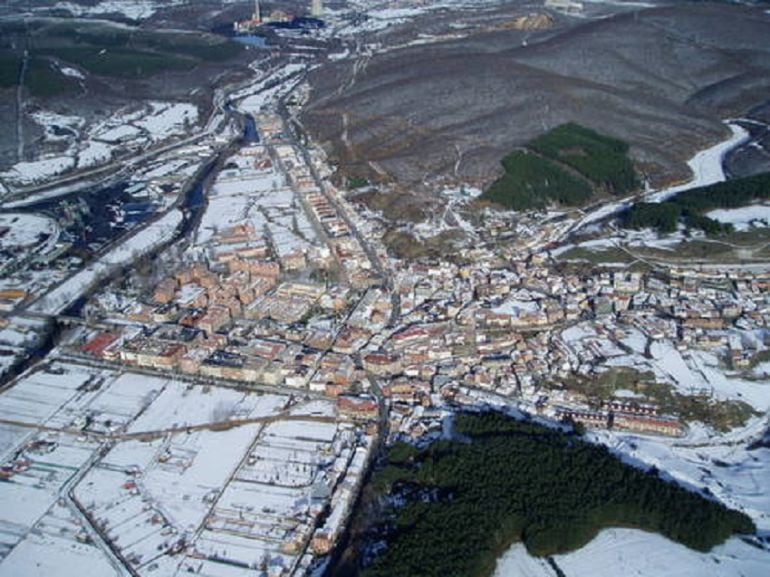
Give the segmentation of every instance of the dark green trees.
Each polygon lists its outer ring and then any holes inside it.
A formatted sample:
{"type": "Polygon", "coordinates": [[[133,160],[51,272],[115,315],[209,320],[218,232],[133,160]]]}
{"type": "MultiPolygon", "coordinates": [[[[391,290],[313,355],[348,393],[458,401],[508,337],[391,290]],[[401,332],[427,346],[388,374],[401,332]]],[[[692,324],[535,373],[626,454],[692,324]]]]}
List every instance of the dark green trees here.
{"type": "Polygon", "coordinates": [[[517,421],[496,413],[457,416],[456,430],[472,441],[439,441],[405,460],[407,452],[402,446],[397,449],[399,466],[391,462],[388,474],[407,504],[394,510],[396,516],[387,549],[363,574],[368,577],[408,577],[429,576],[484,577],[492,573],[498,556],[515,541],[522,540],[531,554],[542,556],[574,550],[589,542],[601,528],[612,526],[636,527],[660,533],[693,549],[706,551],[735,533],[754,533],[754,523],[745,515],[661,479],[655,471],[646,472],[626,465],[602,447],[584,442],[575,436],[528,422],[517,421]]]}

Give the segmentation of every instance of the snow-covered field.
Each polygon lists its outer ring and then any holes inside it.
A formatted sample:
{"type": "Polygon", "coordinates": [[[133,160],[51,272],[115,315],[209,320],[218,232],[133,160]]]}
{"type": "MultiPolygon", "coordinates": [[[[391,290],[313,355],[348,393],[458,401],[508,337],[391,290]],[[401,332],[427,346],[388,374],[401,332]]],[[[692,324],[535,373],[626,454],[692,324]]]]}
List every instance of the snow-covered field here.
{"type": "Polygon", "coordinates": [[[133,122],[133,126],[145,132],[152,141],[158,142],[176,135],[183,135],[198,122],[198,110],[196,106],[186,103],[152,101],[148,103],[149,113],[144,115],[139,119],[133,122]]]}
{"type": "Polygon", "coordinates": [[[761,436],[767,423],[760,418],[754,418],[743,428],[736,429],[726,435],[718,436],[706,428],[692,426],[685,439],[675,439],[605,431],[593,431],[590,438],[607,446],[622,458],[627,458],[637,464],[656,467],[666,475],[688,487],[700,490],[706,489],[727,506],[741,510],[752,518],[761,532],[767,533],[770,529],[770,498],[765,489],[767,481],[770,477],[770,449],[760,448],[750,450],[746,448],[750,440],[761,436]]]}
{"type": "Polygon", "coordinates": [[[407,0],[396,3],[383,3],[370,0],[356,0],[348,3],[360,11],[366,12],[368,20],[353,28],[345,28],[337,32],[342,36],[364,33],[370,34],[384,30],[392,26],[403,24],[423,15],[438,11],[451,10],[457,10],[463,8],[474,8],[481,9],[491,7],[500,3],[500,0],[440,0],[429,2],[407,0]]]}
{"type": "Polygon", "coordinates": [[[734,226],[736,230],[743,231],[750,229],[754,226],[759,227],[766,227],[770,226],[770,206],[766,205],[752,205],[744,207],[732,209],[720,209],[709,212],[706,216],[724,223],[729,223],[734,226]]]}
{"type": "Polygon", "coordinates": [[[233,419],[245,419],[275,415],[281,412],[286,404],[286,398],[278,395],[254,395],[232,390],[214,390],[197,387],[191,389],[186,383],[170,382],[164,388],[162,392],[153,399],[152,403],[132,424],[129,430],[133,432],[150,431],[199,425],[207,423],[227,421],[233,419]]]}
{"type": "Polygon", "coordinates": [[[199,112],[196,106],[188,103],[156,101],[149,101],[138,107],[134,106],[120,110],[105,119],[88,126],[83,118],[45,110],[33,112],[30,116],[44,131],[43,143],[65,143],[69,146],[65,152],[45,153],[45,146],[39,147],[41,152],[35,160],[18,163],[5,172],[0,173],[0,179],[13,187],[22,187],[41,183],[75,169],[92,168],[109,162],[117,154],[129,151],[142,151],[148,147],[175,137],[189,136],[199,121],[199,112]]]}
{"type": "Polygon", "coordinates": [[[626,355],[618,350],[607,363],[608,366],[627,366],[641,371],[652,370],[659,381],[669,383],[684,395],[706,391],[714,398],[720,400],[743,400],[759,411],[764,412],[770,409],[770,383],[759,380],[746,380],[726,369],[713,352],[697,350],[683,352],[677,349],[672,342],[665,338],[652,343],[650,347],[651,358],[646,358],[640,354],[626,355]]]}
{"type": "MultiPolygon", "coordinates": [[[[571,352],[572,358],[590,358],[600,354],[603,367],[629,367],[641,372],[652,371],[657,382],[669,384],[683,395],[706,394],[718,401],[744,401],[763,414],[770,409],[770,382],[758,379],[747,379],[740,373],[729,369],[719,357],[717,351],[694,349],[679,350],[673,340],[676,328],[672,321],[662,321],[653,326],[642,321],[633,325],[622,324],[622,333],[626,335],[617,339],[630,350],[626,351],[616,346],[606,334],[600,334],[588,323],[580,323],[563,331],[560,336],[571,352]],[[645,349],[649,341],[649,357],[645,349]]],[[[749,331],[741,331],[741,339],[757,342],[758,335],[749,331]]]]}
{"type": "Polygon", "coordinates": [[[55,8],[67,11],[74,16],[96,16],[117,14],[133,20],[143,20],[151,17],[161,8],[171,7],[190,3],[190,0],[102,0],[97,2],[82,3],[71,1],[60,1],[55,4],[55,8]]]}
{"type": "Polygon", "coordinates": [[[320,242],[300,201],[289,186],[285,173],[273,166],[267,147],[255,146],[243,150],[240,154],[230,159],[228,164],[233,168],[222,171],[216,180],[209,194],[209,204],[201,222],[196,241],[200,244],[209,243],[215,234],[235,225],[249,224],[257,234],[267,238],[279,256],[299,251],[306,251],[320,242]],[[271,164],[262,168],[254,165],[267,162],[271,164]]]}
{"type": "Polygon", "coordinates": [[[34,161],[23,161],[16,164],[7,171],[0,173],[0,178],[13,185],[23,185],[41,182],[64,173],[74,168],[76,164],[76,158],[71,156],[53,155],[43,155],[34,161]]]}
{"type": "Polygon", "coordinates": [[[39,522],[35,532],[30,532],[10,553],[0,564],[0,577],[81,577],[85,575],[97,575],[101,577],[110,577],[121,575],[110,563],[105,553],[93,545],[80,542],[77,537],[82,529],[76,516],[65,507],[57,503],[53,505],[48,513],[39,522]],[[32,558],[35,562],[29,563],[32,558]]]}
{"type": "Polygon", "coordinates": [[[0,251],[5,251],[23,253],[27,251],[34,251],[39,254],[43,254],[52,248],[58,240],[60,229],[56,221],[48,216],[19,213],[2,213],[0,217],[0,231],[5,231],[0,237],[0,251]]]}
{"type": "MultiPolygon", "coordinates": [[[[287,396],[196,385],[165,378],[54,361],[51,366],[25,376],[0,395],[0,414],[13,424],[0,424],[0,461],[8,474],[0,490],[0,577],[28,575],[47,577],[126,574],[97,541],[89,541],[96,523],[137,575],[171,575],[206,566],[206,575],[256,576],[261,563],[290,568],[296,563],[338,479],[345,474],[355,448],[357,434],[352,424],[308,420],[234,424],[234,420],[278,415],[290,401],[287,396]],[[181,433],[166,431],[174,426],[207,426],[181,433]],[[181,553],[172,557],[164,554],[181,542],[181,553]],[[109,446],[95,434],[113,435],[109,446]],[[120,437],[142,432],[141,439],[120,437]],[[221,423],[231,423],[230,429],[218,430],[221,423]],[[44,424],[50,431],[37,431],[44,424]]],[[[292,406],[291,415],[336,416],[335,404],[329,400],[315,400],[292,406]]]]}
{"type": "MultiPolygon", "coordinates": [[[[632,529],[609,529],[603,531],[590,543],[578,551],[554,557],[554,560],[566,577],[611,577],[636,575],[647,577],[687,577],[695,575],[706,577],[765,577],[770,569],[770,553],[757,549],[735,537],[708,553],[698,553],[658,535],[632,529]]],[[[500,559],[493,577],[556,577],[556,573],[545,560],[531,557],[522,544],[515,544],[500,559]]]]}
{"type": "Polygon", "coordinates": [[[293,77],[297,77],[303,72],[307,71],[306,65],[302,63],[290,63],[278,69],[271,70],[266,73],[258,72],[255,81],[247,87],[231,95],[240,111],[246,114],[256,115],[265,110],[267,106],[294,90],[301,79],[294,80],[293,77]]]}

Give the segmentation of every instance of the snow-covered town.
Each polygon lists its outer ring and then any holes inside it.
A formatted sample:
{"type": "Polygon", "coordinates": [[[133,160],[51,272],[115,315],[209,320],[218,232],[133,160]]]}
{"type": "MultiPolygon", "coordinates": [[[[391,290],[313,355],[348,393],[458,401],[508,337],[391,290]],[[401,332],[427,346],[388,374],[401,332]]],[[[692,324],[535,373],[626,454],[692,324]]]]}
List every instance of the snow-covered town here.
{"type": "MultiPolygon", "coordinates": [[[[465,239],[448,245],[451,258],[399,256],[390,245],[383,213],[356,201],[362,190],[390,194],[386,185],[341,182],[324,147],[310,138],[297,119],[310,91],[306,76],[322,62],[362,58],[381,48],[363,41],[369,34],[454,3],[399,2],[394,9],[357,1],[358,21],[335,9],[315,13],[327,26],[302,33],[334,49],[305,49],[296,30],[279,31],[283,46],[253,65],[252,78],[218,91],[216,105],[207,119],[190,103],[150,101],[91,126],[81,118],[40,109],[33,117],[61,153],[18,164],[0,175],[0,481],[0,575],[203,575],[211,577],[317,576],[342,539],[378,450],[400,440],[420,445],[442,436],[455,410],[491,408],[549,423],[567,423],[630,463],[663,471],[669,478],[749,515],[762,537],[770,534],[770,455],[765,445],[770,401],[770,265],[759,257],[737,264],[682,258],[675,248],[686,234],[620,230],[610,219],[628,200],[581,210],[529,214],[485,208],[471,218],[468,209],[480,192],[471,182],[435,185],[444,203],[425,223],[401,226],[401,232],[423,243],[458,230],[465,239]],[[37,207],[94,181],[111,163],[123,166],[108,182],[119,188],[98,231],[76,232],[97,213],[98,199],[68,201],[58,220],[37,207]]],[[[661,564],[718,564],[723,575],[761,575],[769,567],[767,542],[733,539],[711,555],[658,546],[661,564]]],[[[617,528],[563,561],[585,569],[589,555],[606,556],[605,574],[623,574],[663,537],[617,528]]],[[[741,126],[729,123],[733,136],[693,157],[689,183],[645,192],[645,200],[661,202],[679,191],[724,180],[723,155],[748,139],[741,126]]],[[[709,213],[712,218],[750,232],[767,226],[770,207],[759,205],[709,213]]],[[[496,576],[555,574],[517,544],[502,558],[496,576]]],[[[144,18],[154,14],[154,3],[101,2],[144,18]]],[[[250,34],[267,18],[259,13],[237,25],[250,34]]]]}

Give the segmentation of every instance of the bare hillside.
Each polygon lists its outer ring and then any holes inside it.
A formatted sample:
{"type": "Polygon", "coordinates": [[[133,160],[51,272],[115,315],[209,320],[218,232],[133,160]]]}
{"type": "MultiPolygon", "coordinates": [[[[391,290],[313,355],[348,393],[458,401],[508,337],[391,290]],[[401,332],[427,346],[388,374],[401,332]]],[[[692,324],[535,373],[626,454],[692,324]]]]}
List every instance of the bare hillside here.
{"type": "MultiPolygon", "coordinates": [[[[630,142],[635,163],[657,183],[686,177],[685,161],[696,150],[725,136],[724,118],[742,114],[770,98],[770,15],[761,9],[727,5],[687,4],[620,13],[596,20],[557,17],[555,26],[534,32],[506,26],[480,28],[465,37],[392,49],[386,46],[370,57],[358,56],[322,67],[312,78],[314,91],[303,121],[348,173],[370,175],[380,172],[409,185],[429,178],[453,175],[483,184],[499,173],[499,160],[512,148],[561,123],[573,121],[630,142]]],[[[521,10],[511,6],[509,14],[495,14],[500,19],[517,17],[521,10]]]]}

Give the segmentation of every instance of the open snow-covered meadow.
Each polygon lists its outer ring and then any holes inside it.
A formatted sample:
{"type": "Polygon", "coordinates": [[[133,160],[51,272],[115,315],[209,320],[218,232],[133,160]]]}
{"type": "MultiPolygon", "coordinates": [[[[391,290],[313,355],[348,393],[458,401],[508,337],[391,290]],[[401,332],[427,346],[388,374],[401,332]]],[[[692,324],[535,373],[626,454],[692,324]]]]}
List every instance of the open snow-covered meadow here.
{"type": "MultiPolygon", "coordinates": [[[[658,535],[632,529],[609,529],[600,532],[594,540],[578,551],[564,555],[554,556],[553,561],[564,576],[569,577],[614,577],[620,575],[683,577],[694,575],[709,577],[764,577],[767,573],[767,553],[734,537],[709,553],[698,553],[658,535]]],[[[515,544],[500,559],[493,577],[557,577],[558,573],[547,560],[530,556],[522,544],[515,544]]]]}

